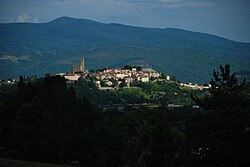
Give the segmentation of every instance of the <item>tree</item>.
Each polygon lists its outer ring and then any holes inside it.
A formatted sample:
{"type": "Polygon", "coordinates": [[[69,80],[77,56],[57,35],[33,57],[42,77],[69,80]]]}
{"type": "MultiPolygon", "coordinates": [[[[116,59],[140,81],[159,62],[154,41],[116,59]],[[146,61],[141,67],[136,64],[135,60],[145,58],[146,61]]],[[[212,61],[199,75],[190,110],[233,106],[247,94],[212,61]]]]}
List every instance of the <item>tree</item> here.
{"type": "Polygon", "coordinates": [[[20,76],[19,79],[18,85],[18,89],[19,91],[23,90],[25,86],[24,81],[24,80],[23,76],[20,76]]]}
{"type": "Polygon", "coordinates": [[[245,77],[244,80],[240,83],[239,83],[235,73],[231,74],[230,73],[230,65],[227,64],[223,67],[221,64],[219,68],[221,72],[214,70],[213,73],[213,77],[210,82],[211,86],[212,87],[208,90],[210,95],[202,99],[199,98],[195,95],[191,95],[192,100],[196,102],[197,104],[206,109],[223,109],[227,108],[243,106],[247,105],[247,98],[243,91],[245,88],[246,84],[245,77]]]}
{"type": "Polygon", "coordinates": [[[118,81],[116,79],[112,78],[110,80],[113,84],[112,83],[112,87],[116,87],[118,85],[118,81]]]}
{"type": "Polygon", "coordinates": [[[226,64],[224,67],[220,65],[220,72],[214,70],[213,74],[213,78],[210,82],[211,86],[209,90],[210,95],[208,95],[204,98],[201,99],[194,95],[191,96],[196,103],[205,109],[204,111],[196,114],[197,115],[190,120],[190,124],[187,129],[189,129],[189,139],[193,152],[192,156],[195,157],[195,161],[191,162],[198,162],[198,164],[205,164],[208,166],[245,166],[242,164],[248,164],[250,158],[249,153],[250,147],[249,143],[250,139],[249,131],[245,130],[250,126],[250,112],[249,100],[245,91],[246,87],[245,78],[240,84],[234,73],[230,75],[230,66],[226,64]]]}
{"type": "Polygon", "coordinates": [[[171,80],[174,81],[176,81],[176,76],[171,76],[171,80]]]}
{"type": "Polygon", "coordinates": [[[162,72],[160,78],[162,79],[166,79],[166,75],[163,73],[162,72]]]}
{"type": "MultiPolygon", "coordinates": [[[[79,99],[75,97],[75,93],[72,87],[68,88],[65,79],[59,76],[47,76],[43,78],[40,78],[33,82],[29,81],[24,85],[24,89],[11,100],[0,106],[0,146],[4,148],[8,148],[8,152],[3,153],[8,157],[12,156],[29,160],[44,161],[58,161],[75,159],[80,160],[84,154],[76,151],[84,140],[86,125],[92,126],[97,118],[88,99],[84,98],[79,99]]],[[[23,78],[20,76],[19,89],[23,82],[23,78]]]]}
{"type": "Polygon", "coordinates": [[[125,64],[124,69],[131,69],[131,66],[130,65],[126,65],[125,64]]]}
{"type": "Polygon", "coordinates": [[[100,81],[101,87],[107,87],[108,85],[102,80],[100,81]]]}
{"type": "Polygon", "coordinates": [[[125,81],[126,80],[122,80],[122,81],[119,85],[120,88],[126,87],[127,85],[125,81]]]}

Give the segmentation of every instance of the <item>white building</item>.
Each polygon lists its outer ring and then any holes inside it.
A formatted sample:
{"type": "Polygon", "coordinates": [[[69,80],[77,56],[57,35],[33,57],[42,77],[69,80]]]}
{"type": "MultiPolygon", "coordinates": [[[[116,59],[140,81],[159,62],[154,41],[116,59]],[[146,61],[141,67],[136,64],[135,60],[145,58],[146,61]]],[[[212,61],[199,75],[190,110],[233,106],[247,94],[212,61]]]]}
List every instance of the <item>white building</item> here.
{"type": "Polygon", "coordinates": [[[128,77],[128,75],[126,74],[121,74],[117,73],[116,76],[118,78],[123,79],[124,77],[128,77]]]}
{"type": "Polygon", "coordinates": [[[170,81],[170,76],[167,75],[166,78],[167,81],[170,81]]]}
{"type": "Polygon", "coordinates": [[[95,81],[96,86],[99,88],[101,87],[101,85],[100,81],[95,81]]]}
{"type": "Polygon", "coordinates": [[[80,77],[80,75],[78,74],[67,74],[65,76],[64,74],[64,78],[67,80],[72,81],[77,81],[80,77]]]}

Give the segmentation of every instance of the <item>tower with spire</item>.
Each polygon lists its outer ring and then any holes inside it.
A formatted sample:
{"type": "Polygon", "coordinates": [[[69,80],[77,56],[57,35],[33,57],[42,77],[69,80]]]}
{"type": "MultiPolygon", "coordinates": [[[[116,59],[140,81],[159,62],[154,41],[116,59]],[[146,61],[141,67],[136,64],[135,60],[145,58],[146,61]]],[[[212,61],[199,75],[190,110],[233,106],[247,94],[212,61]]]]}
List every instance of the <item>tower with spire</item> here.
{"type": "Polygon", "coordinates": [[[83,72],[84,72],[84,58],[83,56],[81,62],[80,67],[80,71],[83,72]]]}
{"type": "Polygon", "coordinates": [[[83,73],[85,69],[83,68],[85,68],[84,65],[84,58],[83,56],[80,64],[81,65],[75,65],[71,68],[71,72],[72,74],[79,73],[83,73]]]}

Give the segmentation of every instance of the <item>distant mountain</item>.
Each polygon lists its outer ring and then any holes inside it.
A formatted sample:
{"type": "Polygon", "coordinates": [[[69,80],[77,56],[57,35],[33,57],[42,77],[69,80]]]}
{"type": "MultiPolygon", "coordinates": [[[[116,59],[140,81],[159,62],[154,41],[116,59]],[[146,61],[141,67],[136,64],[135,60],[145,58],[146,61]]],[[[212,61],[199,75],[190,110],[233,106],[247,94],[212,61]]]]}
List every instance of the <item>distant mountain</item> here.
{"type": "Polygon", "coordinates": [[[162,29],[154,28],[137,27],[111,23],[112,24],[106,24],[90,20],[66,17],[62,17],[47,23],[22,23],[0,24],[0,79],[15,77],[22,75],[42,75],[51,72],[68,72],[73,64],[80,64],[80,58],[84,55],[87,69],[94,69],[106,67],[121,67],[127,64],[134,64],[147,66],[168,74],[177,76],[177,78],[186,82],[195,82],[204,83],[210,80],[213,68],[218,67],[219,64],[230,63],[234,71],[250,71],[250,43],[243,43],[230,40],[216,36],[207,34],[171,28],[162,29]]]}

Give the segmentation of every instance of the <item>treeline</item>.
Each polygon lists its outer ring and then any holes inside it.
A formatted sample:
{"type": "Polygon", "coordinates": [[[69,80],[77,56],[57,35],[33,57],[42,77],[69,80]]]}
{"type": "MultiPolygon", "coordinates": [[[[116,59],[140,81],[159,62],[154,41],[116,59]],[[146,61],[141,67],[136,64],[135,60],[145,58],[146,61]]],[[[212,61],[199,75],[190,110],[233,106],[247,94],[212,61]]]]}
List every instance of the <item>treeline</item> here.
{"type": "Polygon", "coordinates": [[[73,89],[67,89],[65,79],[57,76],[55,77],[46,76],[33,82],[24,83],[21,76],[18,86],[17,96],[13,99],[7,102],[4,102],[1,106],[0,119],[1,123],[0,133],[1,153],[3,152],[7,156],[33,160],[50,161],[59,160],[65,158],[65,154],[74,155],[67,152],[64,146],[69,145],[66,147],[78,148],[74,145],[75,141],[80,139],[76,136],[78,132],[82,131],[86,124],[91,126],[88,122],[92,123],[89,119],[93,113],[90,103],[85,99],[76,99],[73,89]]]}
{"type": "Polygon", "coordinates": [[[193,95],[193,99],[205,110],[198,110],[186,107],[170,110],[163,105],[157,108],[126,108],[126,112],[119,112],[115,110],[103,111],[97,107],[93,101],[89,101],[87,97],[95,96],[96,87],[84,81],[85,86],[81,86],[82,91],[86,90],[86,96],[76,96],[76,90],[67,85],[63,77],[55,76],[46,76],[35,81],[25,82],[21,76],[15,97],[1,103],[0,110],[0,153],[1,157],[47,162],[64,163],[73,163],[80,166],[122,167],[126,166],[135,167],[151,167],[200,166],[204,167],[213,166],[243,166],[250,163],[250,142],[249,86],[245,83],[239,84],[234,75],[230,75],[228,67],[222,68],[222,76],[215,72],[210,94],[203,98],[193,95]],[[212,104],[216,100],[216,107],[212,104]],[[223,75],[223,69],[227,72],[223,75]],[[231,100],[232,104],[226,100],[231,100]]]}
{"type": "Polygon", "coordinates": [[[74,89],[77,97],[82,98],[80,97],[85,97],[89,99],[94,105],[111,104],[133,104],[150,103],[167,105],[168,104],[180,104],[188,106],[195,103],[190,99],[191,93],[195,94],[202,95],[206,94],[207,90],[198,90],[184,89],[186,88],[181,89],[178,83],[174,82],[173,83],[165,81],[158,81],[146,83],[139,81],[135,81],[131,83],[131,88],[122,88],[114,90],[106,90],[101,91],[97,88],[93,82],[83,79],[78,80],[78,81],[71,85],[74,89]]]}
{"type": "Polygon", "coordinates": [[[136,112],[121,113],[116,111],[112,111],[105,113],[92,108],[90,102],[86,99],[77,99],[74,90],[67,87],[64,78],[57,76],[47,76],[34,82],[25,83],[21,76],[18,86],[17,96],[10,101],[3,103],[1,107],[0,141],[1,151],[1,156],[28,160],[65,163],[76,162],[83,166],[153,166],[158,166],[163,163],[174,165],[184,163],[185,157],[181,156],[185,154],[184,139],[184,134],[169,123],[167,113],[160,109],[157,113],[150,111],[140,110],[136,112]],[[161,151],[157,152],[160,147],[161,151]],[[166,140],[170,142],[163,142],[166,140]]]}

